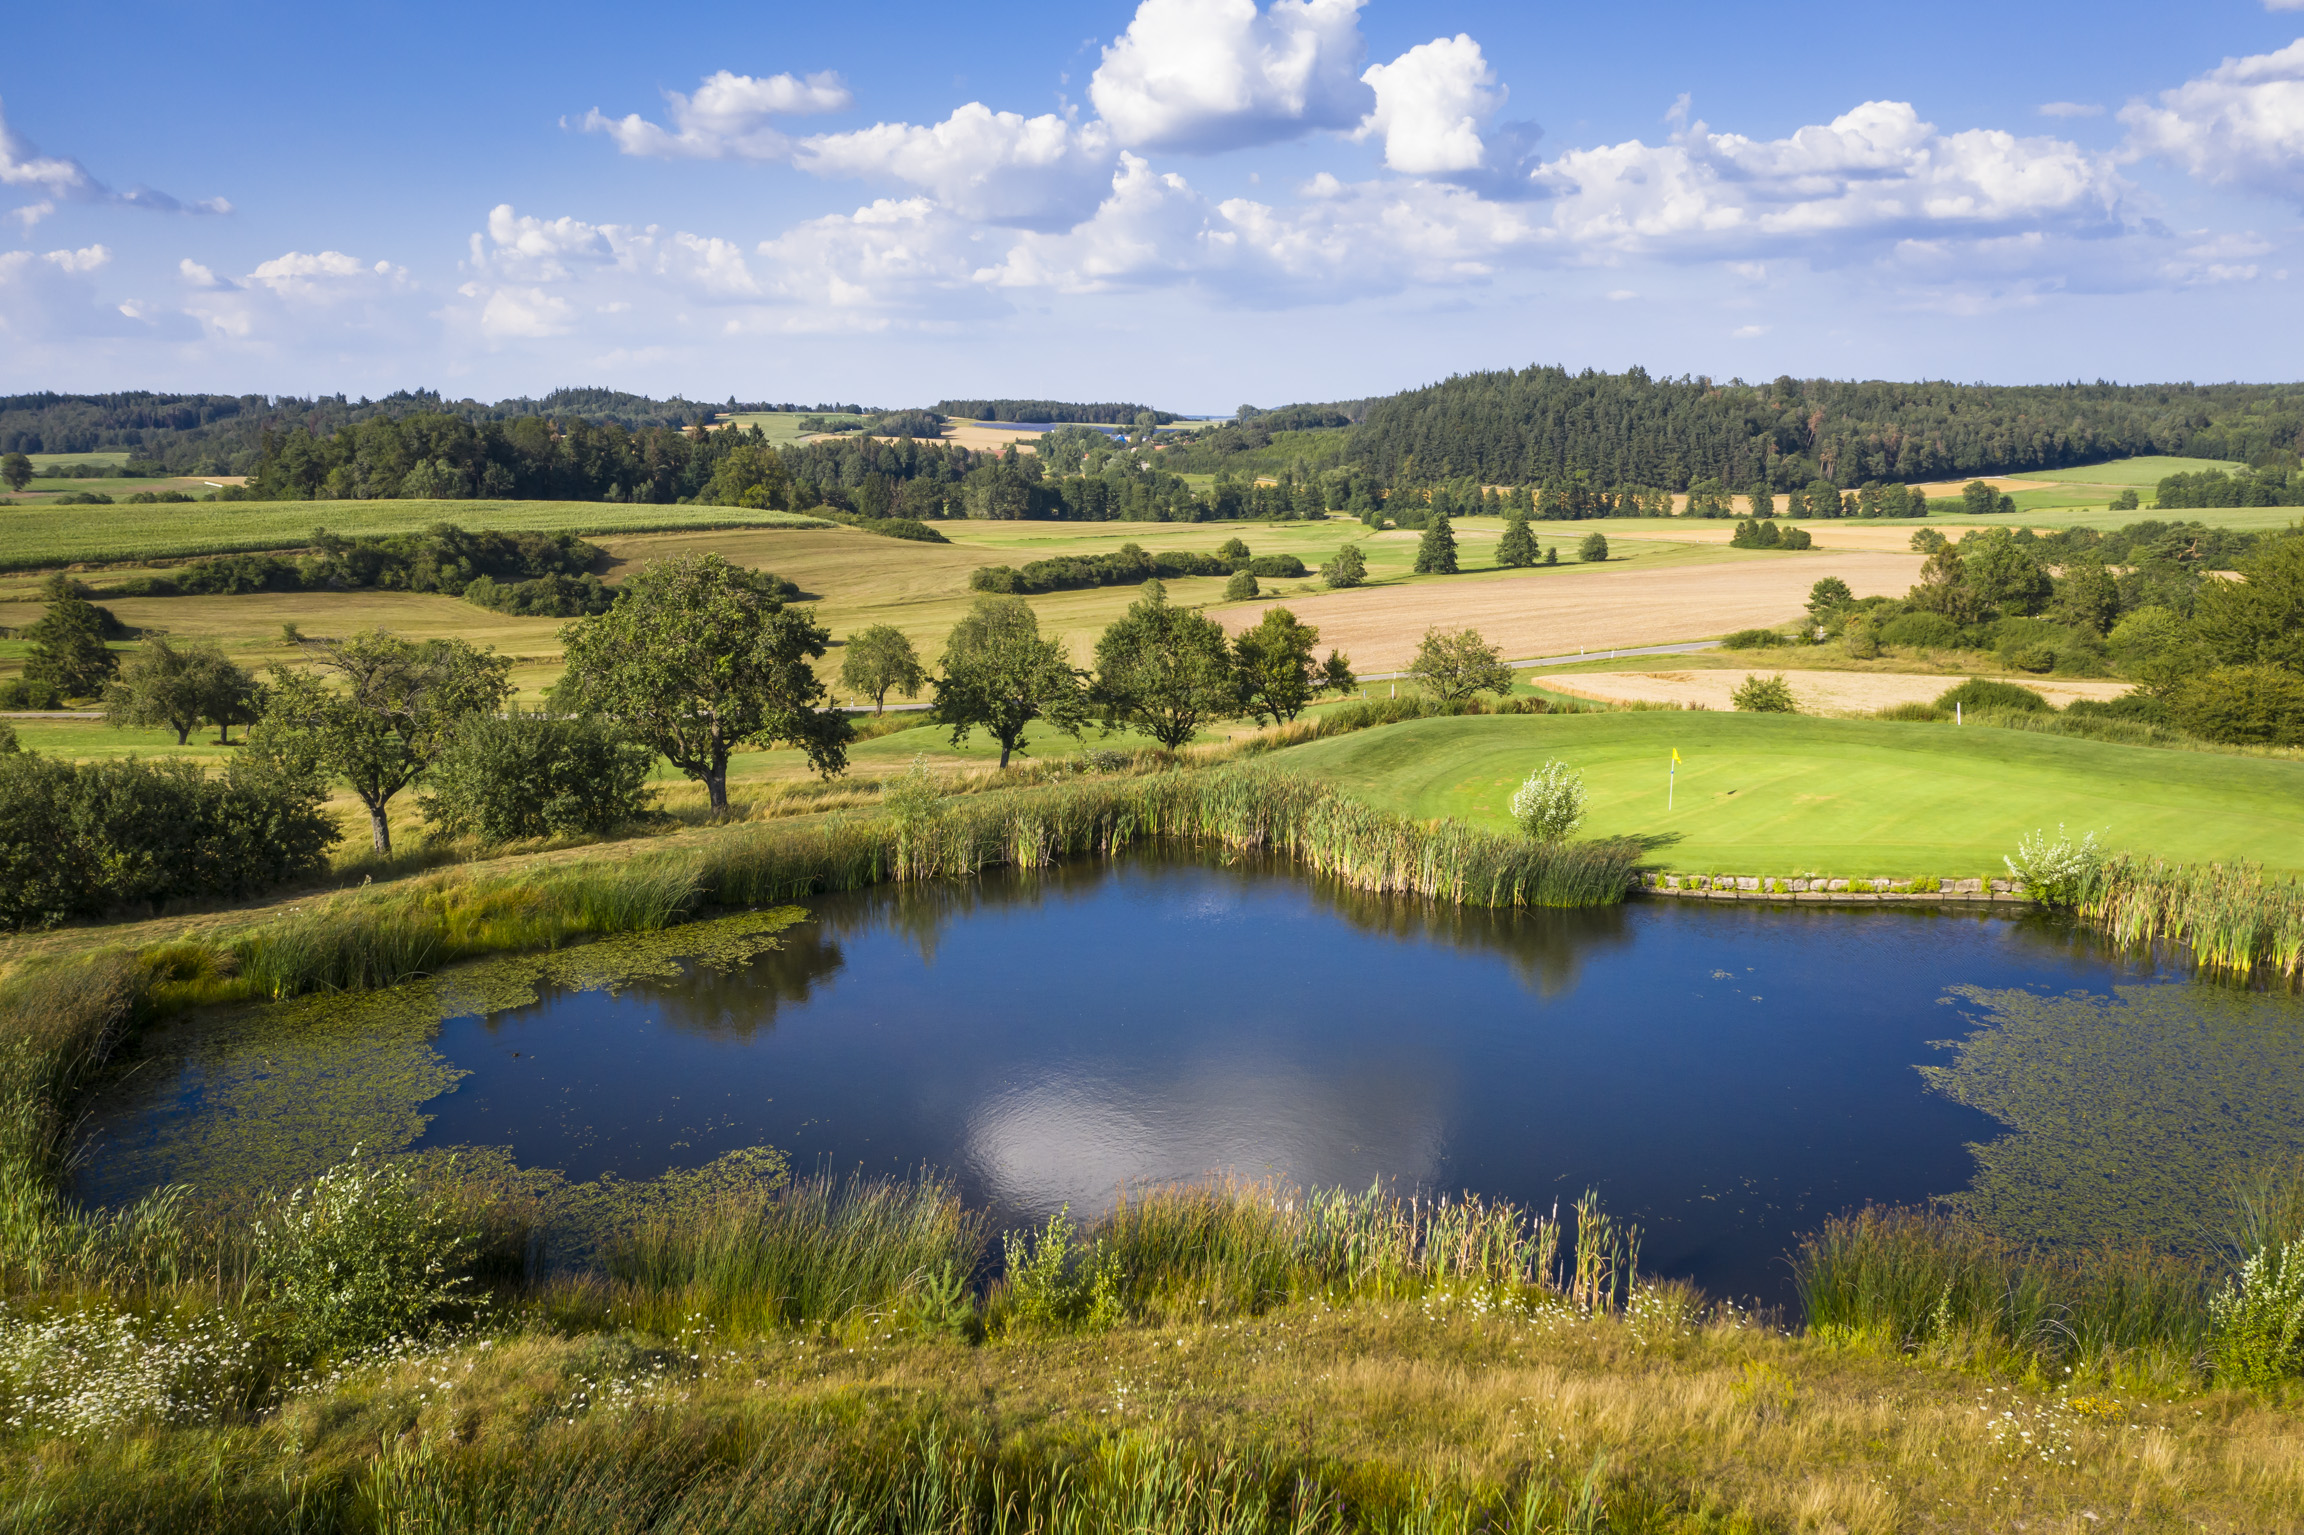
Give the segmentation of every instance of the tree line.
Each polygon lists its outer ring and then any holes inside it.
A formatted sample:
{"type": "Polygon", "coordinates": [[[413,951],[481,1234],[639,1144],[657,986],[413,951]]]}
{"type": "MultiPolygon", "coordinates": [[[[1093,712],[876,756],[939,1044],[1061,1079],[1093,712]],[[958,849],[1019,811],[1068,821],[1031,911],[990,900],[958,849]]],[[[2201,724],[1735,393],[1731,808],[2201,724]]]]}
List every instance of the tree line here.
{"type": "Polygon", "coordinates": [[[1165,425],[1180,419],[1174,414],[1133,403],[1101,402],[1089,403],[1023,399],[950,399],[939,401],[933,409],[940,414],[964,419],[1003,422],[1096,424],[1130,426],[1148,415],[1156,424],[1165,425]]]}
{"type": "MultiPolygon", "coordinates": [[[[104,643],[111,617],[67,583],[56,586],[33,638],[40,666],[71,696],[98,694],[115,725],[174,728],[181,745],[201,723],[250,727],[226,774],[212,781],[188,764],[67,764],[18,750],[12,731],[0,738],[0,927],[40,926],[138,901],[241,895],[317,872],[340,835],[324,811],[330,784],[341,784],[365,807],[376,852],[391,851],[390,805],[414,786],[426,822],[443,834],[493,840],[608,830],[646,816],[644,781],[659,757],[704,788],[713,813],[726,814],[729,758],[747,746],[791,745],[827,777],[845,771],[854,728],[814,669],[833,641],[788,582],[704,554],[643,567],[606,608],[561,630],[566,667],[541,713],[512,709],[511,659],[452,638],[415,642],[377,628],[344,639],[288,634],[300,660],[256,679],[209,641],[181,647],[154,636],[122,662],[104,643]]],[[[883,626],[849,637],[841,684],[876,701],[934,686],[934,718],[960,744],[979,728],[993,736],[1005,767],[1037,721],[1077,738],[1088,726],[1139,731],[1172,750],[1217,718],[1292,719],[1320,692],[1356,686],[1344,656],[1316,657],[1318,631],[1276,607],[1236,641],[1198,611],[1171,605],[1158,580],[1097,640],[1092,668],[1078,668],[1020,597],[984,594],[951,633],[932,678],[902,632],[883,626]]]]}
{"type": "Polygon", "coordinates": [[[1469,475],[1485,483],[1543,483],[1581,474],[1596,486],[1661,485],[1679,492],[1706,478],[1740,489],[1760,485],[1779,491],[1821,479],[1844,490],[1871,481],[1925,482],[2063,467],[2141,454],[2189,455],[2247,461],[2284,455],[2292,468],[2304,420],[2304,385],[2112,385],[2007,386],[1779,378],[1763,385],[1698,377],[1654,378],[1638,367],[1621,374],[1533,366],[1524,370],[1471,373],[1367,403],[1365,421],[1351,432],[1348,459],[1398,485],[1469,475]]]}

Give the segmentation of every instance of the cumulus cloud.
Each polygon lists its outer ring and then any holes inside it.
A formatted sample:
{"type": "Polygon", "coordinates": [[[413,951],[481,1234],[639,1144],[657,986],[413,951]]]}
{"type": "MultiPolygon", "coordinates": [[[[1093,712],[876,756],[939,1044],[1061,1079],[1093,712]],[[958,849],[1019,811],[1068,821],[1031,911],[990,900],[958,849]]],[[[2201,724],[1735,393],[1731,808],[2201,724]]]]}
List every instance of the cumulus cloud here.
{"type": "Polygon", "coordinates": [[[118,193],[96,179],[76,158],[45,156],[35,145],[14,131],[0,111],[0,185],[37,188],[38,200],[11,211],[28,229],[53,210],[59,201],[104,204],[175,213],[230,213],[233,207],[221,197],[186,203],[166,193],[140,185],[118,193]]]}
{"type": "Polygon", "coordinates": [[[1906,103],[1875,101],[1776,141],[1712,133],[1700,122],[1660,146],[1635,141],[1565,154],[1541,166],[1536,178],[1554,194],[1552,229],[1561,240],[1586,249],[1709,257],[1782,247],[1829,259],[1836,244],[1909,234],[1959,233],[1970,239],[2013,228],[2101,234],[2118,231],[2125,184],[2107,161],[2064,141],[1982,129],[1941,136],[1906,103]]]}
{"type": "Polygon", "coordinates": [[[1112,172],[1111,134],[1100,121],[1081,126],[1053,113],[1028,118],[970,102],[933,127],[884,122],[859,131],[811,137],[797,146],[793,158],[798,167],[819,175],[893,179],[922,190],[959,215],[988,222],[1046,228],[1069,224],[1093,209],[1112,172]]]}
{"type": "Polygon", "coordinates": [[[1387,167],[1412,175],[1459,173],[1481,168],[1486,150],[1480,132],[1502,106],[1505,96],[1475,39],[1462,33],[1413,47],[1391,63],[1371,66],[1361,77],[1373,89],[1376,104],[1355,137],[1382,134],[1387,167]]]}
{"type": "Polygon", "coordinates": [[[854,99],[840,75],[829,71],[798,78],[786,72],[760,79],[723,69],[706,78],[693,94],[665,91],[670,129],[633,114],[612,119],[595,107],[581,121],[582,130],[608,134],[626,155],[661,158],[781,160],[789,155],[792,141],[772,124],[776,117],[816,114],[847,109],[854,99]]]}
{"type": "Polygon", "coordinates": [[[1210,152],[1275,142],[1319,129],[1350,129],[1372,109],[1372,91],[1359,77],[1365,49],[1356,21],[1363,0],[1277,0],[1261,13],[1252,0],[1143,0],[1126,32],[1105,50],[1090,85],[1089,97],[1123,148],[1210,152]]]}
{"type": "Polygon", "coordinates": [[[2227,59],[2217,68],[2159,96],[2158,104],[2133,103],[2120,112],[2133,154],[2159,156],[2212,183],[2241,185],[2304,201],[2304,38],[2287,47],[2269,54],[2227,59]]]}
{"type": "Polygon", "coordinates": [[[491,341],[546,338],[569,334],[573,329],[574,307],[565,299],[532,287],[523,289],[499,288],[487,293],[480,317],[481,334],[491,341]]]}

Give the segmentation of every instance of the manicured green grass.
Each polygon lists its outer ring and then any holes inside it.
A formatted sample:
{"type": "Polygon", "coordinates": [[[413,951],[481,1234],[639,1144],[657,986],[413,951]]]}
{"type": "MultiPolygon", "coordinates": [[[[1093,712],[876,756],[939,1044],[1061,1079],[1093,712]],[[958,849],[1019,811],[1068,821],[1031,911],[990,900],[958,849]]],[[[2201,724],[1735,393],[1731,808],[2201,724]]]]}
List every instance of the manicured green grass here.
{"type": "MultiPolygon", "coordinates": [[[[111,562],[301,547],[309,543],[316,526],[346,535],[414,532],[443,520],[470,529],[561,531],[596,534],[701,528],[812,525],[814,520],[777,512],[715,507],[645,506],[593,502],[376,500],[337,502],[232,502],[102,506],[29,504],[0,511],[0,570],[37,568],[73,562],[111,562]]],[[[121,482],[87,481],[84,487],[106,490],[121,482]]]]}
{"type": "Polygon", "coordinates": [[[1373,805],[1422,818],[1447,816],[1486,826],[1504,826],[1513,788],[1550,757],[1585,773],[1591,810],[1581,836],[1670,836],[1653,855],[1664,867],[1694,872],[1881,876],[2005,874],[2000,858],[2035,829],[2095,830],[2106,845],[2184,862],[2249,859],[2279,870],[2304,869],[2304,762],[2169,751],[1976,727],[1690,712],[1429,719],[1312,743],[1277,754],[1275,763],[1314,774],[1373,805]],[[1674,810],[1666,810],[1667,767],[1673,748],[1682,754],[1674,810]]]}

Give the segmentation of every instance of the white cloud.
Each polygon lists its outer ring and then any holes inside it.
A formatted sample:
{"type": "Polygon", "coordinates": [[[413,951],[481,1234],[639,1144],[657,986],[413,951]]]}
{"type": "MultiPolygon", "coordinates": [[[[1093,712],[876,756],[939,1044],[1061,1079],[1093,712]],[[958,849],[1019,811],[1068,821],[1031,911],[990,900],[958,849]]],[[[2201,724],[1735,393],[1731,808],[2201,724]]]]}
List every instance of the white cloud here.
{"type": "Polygon", "coordinates": [[[2294,10],[2304,10],[2304,0],[2264,0],[2265,8],[2269,11],[2294,10]]]}
{"type": "Polygon", "coordinates": [[[2233,183],[2304,200],[2304,38],[2271,54],[2226,59],[2217,69],[2160,94],[2158,106],[2134,102],[2118,114],[2130,131],[2130,152],[2160,156],[2213,183],[2233,183]]]}
{"type": "Polygon", "coordinates": [[[1372,93],[1359,77],[1365,47],[1356,23],[1362,0],[1276,0],[1261,14],[1252,0],[1142,0],[1126,32],[1104,51],[1090,86],[1089,96],[1121,147],[1209,152],[1280,141],[1317,129],[1350,129],[1372,108],[1372,93]]]}
{"type": "Polygon", "coordinates": [[[1362,76],[1375,93],[1375,105],[1355,137],[1381,133],[1385,146],[1385,164],[1393,170],[1419,176],[1466,172],[1482,168],[1486,154],[1481,131],[1505,102],[1505,96],[1475,39],[1462,33],[1415,46],[1391,63],[1371,66],[1362,76]]]}
{"type": "Polygon", "coordinates": [[[850,215],[829,216],[809,221],[757,246],[765,295],[780,303],[801,306],[796,316],[781,323],[825,330],[885,324],[888,311],[934,307],[949,317],[983,308],[980,299],[970,299],[978,263],[985,254],[971,226],[938,208],[930,198],[880,199],[850,215]]]}
{"type": "Polygon", "coordinates": [[[221,279],[208,267],[189,258],[182,258],[179,263],[179,272],[183,280],[192,287],[205,290],[226,290],[236,286],[227,280],[221,279]]]}
{"type": "Polygon", "coordinates": [[[568,334],[573,328],[573,307],[567,300],[532,287],[523,289],[500,288],[488,293],[479,321],[482,335],[491,341],[544,338],[568,334]]]}
{"type": "MultiPolygon", "coordinates": [[[[2106,109],[2100,104],[2055,101],[2040,105],[2036,110],[2040,116],[2060,119],[2091,118],[2104,115],[2106,109]]],[[[2299,0],[2299,4],[2304,4],[2304,0],[2299,0]]]]}
{"type": "Polygon", "coordinates": [[[1768,325],[1754,323],[1738,327],[1730,333],[1734,339],[1751,339],[1766,335],[1770,329],[1768,325]]]}
{"type": "Polygon", "coordinates": [[[140,329],[117,303],[102,302],[89,276],[110,263],[111,251],[100,244],[76,249],[60,249],[38,254],[26,250],[0,252],[0,333],[17,342],[62,341],[137,333],[140,329]]]}
{"type": "Polygon", "coordinates": [[[48,252],[42,258],[67,273],[82,274],[94,271],[109,263],[113,253],[101,243],[75,250],[65,249],[48,252]]]}
{"type": "Polygon", "coordinates": [[[325,303],[366,296],[405,285],[407,270],[382,260],[369,264],[340,251],[328,250],[315,253],[292,251],[258,264],[246,279],[248,283],[261,286],[282,299],[325,303]]]}
{"type": "Polygon", "coordinates": [[[2171,282],[2189,286],[2256,280],[2262,270],[2258,259],[2275,251],[2271,243],[2252,233],[2214,234],[2202,230],[2195,235],[2195,242],[2162,261],[2159,272],[2171,282]]]}
{"type": "Polygon", "coordinates": [[[1779,247],[1829,259],[1838,243],[1889,238],[1900,232],[1959,232],[1970,238],[2008,229],[2054,228],[2075,233],[2115,232],[2125,185],[2107,162],[2063,141],[1981,129],[1941,136],[1906,103],[1868,102],[1827,124],[1804,127],[1786,139],[1762,141],[1711,132],[1700,122],[1661,146],[1635,141],[1565,154],[1541,166],[1536,178],[1554,194],[1552,232],[1570,245],[1595,250],[1717,257],[1779,247]]]}
{"type": "Polygon", "coordinates": [[[793,158],[798,167],[819,175],[893,179],[924,190],[959,215],[984,221],[1047,228],[1070,224],[1093,209],[1112,172],[1111,134],[1101,122],[1079,126],[1053,113],[1030,118],[969,102],[934,127],[890,122],[853,132],[812,137],[796,146],[793,158]]]}
{"type": "Polygon", "coordinates": [[[221,197],[186,203],[167,194],[142,185],[117,193],[96,179],[76,158],[44,156],[33,143],[13,131],[0,111],[0,185],[37,188],[41,196],[34,202],[11,211],[28,229],[53,210],[58,201],[108,204],[164,212],[229,214],[233,207],[221,197]]]}
{"type": "Polygon", "coordinates": [[[550,220],[518,215],[511,204],[498,204],[489,214],[486,238],[475,232],[469,239],[471,264],[476,267],[489,266],[510,279],[528,281],[562,281],[572,276],[572,267],[611,264],[618,260],[620,245],[628,248],[634,232],[626,226],[595,225],[568,217],[550,220]]]}
{"type": "Polygon", "coordinates": [[[666,91],[670,130],[634,114],[613,120],[594,107],[579,124],[586,131],[607,133],[626,155],[657,158],[679,158],[779,160],[789,155],[792,141],[773,126],[773,118],[846,110],[853,97],[839,74],[829,71],[798,78],[788,72],[760,79],[722,69],[704,80],[693,95],[666,91]]]}

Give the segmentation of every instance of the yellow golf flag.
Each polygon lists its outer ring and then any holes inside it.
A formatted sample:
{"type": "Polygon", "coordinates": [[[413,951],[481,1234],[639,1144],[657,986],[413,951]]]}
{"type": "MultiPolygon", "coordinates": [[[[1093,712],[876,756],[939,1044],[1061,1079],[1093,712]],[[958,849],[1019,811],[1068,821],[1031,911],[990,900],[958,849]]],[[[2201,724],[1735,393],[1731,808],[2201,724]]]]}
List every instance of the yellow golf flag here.
{"type": "Polygon", "coordinates": [[[1671,758],[1672,764],[1678,764],[1682,760],[1676,748],[1672,748],[1671,758]]]}

